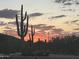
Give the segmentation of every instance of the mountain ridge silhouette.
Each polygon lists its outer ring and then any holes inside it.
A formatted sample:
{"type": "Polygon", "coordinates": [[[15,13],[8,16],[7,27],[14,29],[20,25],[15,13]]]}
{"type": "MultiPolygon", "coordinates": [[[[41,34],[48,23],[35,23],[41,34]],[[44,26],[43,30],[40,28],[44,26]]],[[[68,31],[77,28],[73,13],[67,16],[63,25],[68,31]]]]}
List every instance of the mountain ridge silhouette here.
{"type": "Polygon", "coordinates": [[[6,54],[18,52],[21,52],[24,45],[24,42],[21,40],[15,37],[4,34],[1,34],[0,32],[0,53],[6,54]]]}

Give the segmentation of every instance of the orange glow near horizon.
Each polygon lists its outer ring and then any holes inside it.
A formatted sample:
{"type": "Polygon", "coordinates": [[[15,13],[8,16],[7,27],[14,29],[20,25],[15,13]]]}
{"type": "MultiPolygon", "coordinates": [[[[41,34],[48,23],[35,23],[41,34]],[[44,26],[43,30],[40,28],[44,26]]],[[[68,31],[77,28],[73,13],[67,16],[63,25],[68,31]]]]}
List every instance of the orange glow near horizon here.
{"type": "MultiPolygon", "coordinates": [[[[37,31],[34,36],[34,42],[37,42],[39,38],[42,42],[43,41],[47,40],[48,43],[49,39],[50,38],[54,36],[51,36],[49,37],[48,33],[44,33],[46,34],[39,32],[41,33],[37,33],[37,31]]],[[[10,35],[15,37],[20,38],[19,36],[18,36],[16,31],[6,31],[4,34],[10,35]]],[[[29,39],[29,32],[24,39],[26,40],[24,41],[28,41],[29,39]]],[[[53,34],[52,33],[52,35],[53,35],[53,34]]]]}
{"type": "MultiPolygon", "coordinates": [[[[37,40],[40,39],[40,41],[45,41],[46,39],[48,43],[48,34],[38,33],[37,32],[34,36],[34,42],[35,42],[39,41],[37,40]]],[[[29,34],[27,34],[26,38],[25,36],[25,41],[29,40],[29,34]]]]}

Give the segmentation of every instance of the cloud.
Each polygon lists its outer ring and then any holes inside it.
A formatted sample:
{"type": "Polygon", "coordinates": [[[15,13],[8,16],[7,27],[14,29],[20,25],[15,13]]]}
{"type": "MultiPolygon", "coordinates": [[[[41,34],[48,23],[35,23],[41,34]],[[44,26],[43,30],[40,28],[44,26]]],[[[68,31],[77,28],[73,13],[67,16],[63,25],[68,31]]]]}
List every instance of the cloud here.
{"type": "Polygon", "coordinates": [[[33,13],[29,14],[30,17],[34,17],[41,16],[44,14],[42,13],[33,13]]]}
{"type": "Polygon", "coordinates": [[[65,31],[61,28],[60,28],[51,29],[55,32],[60,32],[65,31]]]}
{"type": "Polygon", "coordinates": [[[65,24],[69,24],[71,22],[67,21],[65,22],[63,23],[65,24]]]}
{"type": "Polygon", "coordinates": [[[76,2],[76,5],[79,5],[79,0],[76,0],[75,4],[76,2]]]}
{"type": "Polygon", "coordinates": [[[19,12],[17,10],[5,9],[1,10],[0,11],[0,17],[3,18],[10,18],[11,19],[15,17],[15,15],[19,12]]]}
{"type": "Polygon", "coordinates": [[[79,24],[75,24],[78,25],[79,25],[79,24]]]}
{"type": "Polygon", "coordinates": [[[79,0],[52,0],[53,2],[51,3],[54,3],[59,4],[59,8],[60,7],[62,11],[69,11],[74,12],[78,10],[75,8],[73,8],[73,6],[78,7],[77,5],[79,5],[79,0]],[[71,8],[70,9],[70,7],[71,7],[71,8]]]}
{"type": "MultiPolygon", "coordinates": [[[[5,9],[1,10],[0,11],[0,17],[3,18],[11,18],[9,19],[15,18],[15,15],[20,11],[17,10],[5,9]]],[[[44,15],[42,14],[44,13],[38,13],[40,12],[36,13],[32,13],[28,15],[31,17],[35,17],[44,15]]]]}
{"type": "Polygon", "coordinates": [[[2,21],[0,21],[0,26],[3,26],[7,24],[2,21]]]}
{"type": "Polygon", "coordinates": [[[70,22],[73,23],[79,22],[79,20],[75,20],[73,21],[70,22]]]}
{"type": "Polygon", "coordinates": [[[11,27],[7,26],[3,27],[6,29],[13,29],[11,27]]]}
{"type": "Polygon", "coordinates": [[[48,19],[60,18],[65,17],[67,16],[65,15],[60,15],[58,16],[53,16],[48,19]]]}
{"type": "Polygon", "coordinates": [[[79,30],[79,28],[74,28],[76,29],[72,29],[75,30],[79,30]]]}
{"type": "Polygon", "coordinates": [[[14,22],[8,22],[8,24],[16,25],[16,21],[12,21],[14,22]]]}
{"type": "Polygon", "coordinates": [[[46,26],[46,24],[38,24],[36,25],[33,26],[37,28],[41,27],[41,28],[46,26]]]}
{"type": "Polygon", "coordinates": [[[36,24],[38,25],[33,25],[36,29],[45,30],[49,30],[53,28],[54,27],[56,26],[54,26],[43,24],[36,24]]]}
{"type": "Polygon", "coordinates": [[[54,2],[59,3],[63,3],[67,1],[68,0],[54,0],[54,2]]]}
{"type": "Polygon", "coordinates": [[[64,5],[70,5],[74,4],[79,5],[79,0],[54,0],[55,3],[62,3],[64,5]]]}
{"type": "Polygon", "coordinates": [[[76,5],[79,5],[79,2],[76,2],[76,5]]]}
{"type": "Polygon", "coordinates": [[[70,11],[75,12],[77,10],[73,9],[69,8],[70,9],[64,9],[61,11],[70,11]]]}
{"type": "Polygon", "coordinates": [[[59,3],[63,3],[72,1],[74,0],[54,0],[54,2],[59,3]]]}
{"type": "Polygon", "coordinates": [[[38,33],[39,32],[45,33],[47,31],[51,31],[49,32],[53,33],[51,32],[60,33],[64,31],[62,28],[56,28],[55,26],[43,24],[38,24],[36,25],[32,25],[36,28],[34,29],[39,29],[38,33]]]}
{"type": "Polygon", "coordinates": [[[74,3],[66,2],[68,3],[64,3],[64,5],[72,5],[74,3]]]}
{"type": "Polygon", "coordinates": [[[78,1],[76,0],[54,0],[55,3],[61,3],[66,4],[67,2],[67,5],[71,5],[73,3],[78,3],[78,1]]]}
{"type": "Polygon", "coordinates": [[[74,24],[79,25],[77,22],[79,22],[79,20],[74,20],[72,21],[67,21],[63,23],[68,24],[74,24]]]}

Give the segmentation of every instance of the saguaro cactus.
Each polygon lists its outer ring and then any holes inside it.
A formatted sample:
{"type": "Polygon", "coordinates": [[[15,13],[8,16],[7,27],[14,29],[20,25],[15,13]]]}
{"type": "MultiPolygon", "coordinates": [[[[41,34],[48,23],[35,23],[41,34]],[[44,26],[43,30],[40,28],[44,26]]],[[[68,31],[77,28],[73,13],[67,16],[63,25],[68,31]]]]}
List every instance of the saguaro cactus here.
{"type": "Polygon", "coordinates": [[[31,38],[33,43],[35,32],[35,27],[34,29],[33,25],[31,25],[31,38]]]}
{"type": "Polygon", "coordinates": [[[31,36],[29,33],[29,37],[30,45],[29,43],[31,49],[32,45],[31,36]]]}
{"type": "Polygon", "coordinates": [[[45,49],[47,49],[47,40],[45,38],[45,49]]]}
{"type": "Polygon", "coordinates": [[[45,38],[45,43],[47,43],[47,40],[45,38]]]}
{"type": "Polygon", "coordinates": [[[18,15],[16,15],[16,20],[17,30],[18,36],[20,36],[23,41],[25,36],[26,36],[28,29],[28,24],[29,18],[27,14],[27,12],[25,12],[25,16],[24,18],[23,11],[23,5],[21,5],[21,17],[20,21],[22,22],[19,23],[18,15]],[[26,22],[26,24],[24,23],[25,19],[27,19],[26,22]]]}

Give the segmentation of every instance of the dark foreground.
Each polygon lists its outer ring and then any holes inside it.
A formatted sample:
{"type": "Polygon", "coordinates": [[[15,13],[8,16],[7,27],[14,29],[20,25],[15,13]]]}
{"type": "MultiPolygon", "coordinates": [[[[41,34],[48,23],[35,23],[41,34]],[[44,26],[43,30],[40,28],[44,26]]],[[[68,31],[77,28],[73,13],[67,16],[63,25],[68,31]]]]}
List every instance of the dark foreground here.
{"type": "Polygon", "coordinates": [[[56,55],[52,54],[48,56],[0,56],[0,59],[79,59],[79,56],[67,55],[56,55]]]}

